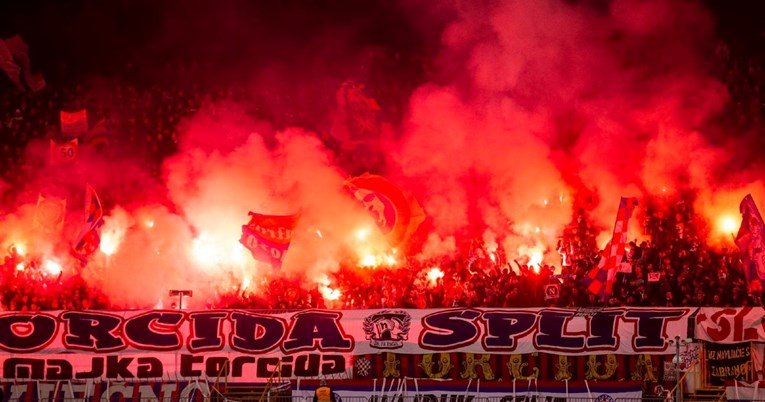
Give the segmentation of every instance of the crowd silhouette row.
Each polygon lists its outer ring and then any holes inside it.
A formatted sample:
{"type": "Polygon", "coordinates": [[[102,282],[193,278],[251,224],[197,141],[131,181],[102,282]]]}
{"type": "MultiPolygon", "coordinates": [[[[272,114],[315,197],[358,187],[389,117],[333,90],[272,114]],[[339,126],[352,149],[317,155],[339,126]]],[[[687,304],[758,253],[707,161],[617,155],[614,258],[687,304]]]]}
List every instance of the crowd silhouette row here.
{"type": "MultiPolygon", "coordinates": [[[[623,264],[630,272],[617,272],[611,296],[605,297],[589,293],[581,279],[597,264],[601,253],[595,245],[595,232],[585,215],[579,215],[565,231],[558,243],[558,264],[526,265],[516,260],[510,262],[500,248],[490,253],[480,240],[466,241],[460,255],[427,260],[403,258],[395,264],[369,268],[349,262],[328,277],[332,293],[321,284],[307,285],[304,278],[274,277],[252,278],[253,286],[219,290],[214,297],[205,301],[206,308],[242,308],[275,310],[317,308],[350,309],[381,308],[510,307],[689,306],[744,306],[760,304],[760,298],[748,294],[740,253],[735,249],[713,249],[704,245],[692,222],[692,214],[682,204],[675,204],[670,213],[654,214],[647,208],[644,224],[652,241],[630,242],[623,264]],[[557,285],[553,295],[546,291],[547,285],[557,285]],[[442,275],[430,276],[436,267],[442,275]]],[[[44,262],[24,257],[12,247],[5,258],[0,279],[1,306],[3,310],[24,311],[67,309],[129,309],[148,306],[129,306],[113,304],[108,297],[78,274],[80,266],[63,267],[57,272],[45,267],[44,262]]]]}

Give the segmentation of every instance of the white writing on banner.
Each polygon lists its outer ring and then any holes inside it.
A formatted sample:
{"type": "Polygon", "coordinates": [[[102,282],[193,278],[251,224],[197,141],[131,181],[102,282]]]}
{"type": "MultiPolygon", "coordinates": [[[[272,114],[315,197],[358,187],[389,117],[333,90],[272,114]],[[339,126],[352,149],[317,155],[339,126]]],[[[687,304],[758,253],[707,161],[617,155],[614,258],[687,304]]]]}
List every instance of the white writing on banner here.
{"type": "Polygon", "coordinates": [[[193,354],[187,353],[165,353],[143,354],[121,353],[88,356],[83,354],[73,355],[56,354],[30,357],[4,356],[0,359],[3,379],[56,380],[99,381],[103,380],[158,379],[169,376],[173,378],[214,380],[228,371],[228,379],[232,381],[254,380],[267,381],[273,377],[276,370],[281,378],[308,378],[331,377],[348,378],[352,376],[351,357],[346,355],[327,353],[304,353],[288,356],[281,356],[275,352],[255,355],[227,352],[206,352],[193,354]]]}
{"type": "MultiPolygon", "coordinates": [[[[441,401],[464,402],[473,402],[477,397],[486,398],[494,402],[515,402],[528,401],[530,397],[540,402],[562,398],[583,399],[602,401],[624,399],[641,399],[643,383],[639,381],[621,381],[617,382],[599,381],[588,382],[580,381],[575,382],[522,380],[506,383],[481,383],[466,381],[451,381],[447,382],[429,381],[415,381],[411,379],[392,379],[387,384],[352,381],[334,381],[330,384],[333,391],[341,398],[355,398],[360,397],[369,398],[369,402],[437,402],[441,401]]],[[[303,382],[298,390],[293,389],[292,396],[312,398],[317,385],[312,382],[308,384],[303,382]]]]}
{"type": "Polygon", "coordinates": [[[751,341],[760,342],[765,341],[765,309],[761,307],[719,308],[705,308],[700,309],[696,317],[695,337],[701,340],[719,343],[735,343],[751,341]]]}
{"type": "Polygon", "coordinates": [[[345,373],[352,356],[391,351],[404,354],[425,354],[444,351],[475,353],[505,353],[562,352],[570,355],[672,353],[667,341],[672,335],[687,334],[688,308],[615,308],[596,310],[584,315],[577,309],[466,309],[428,310],[311,310],[283,313],[230,310],[205,310],[193,311],[159,310],[120,312],[79,311],[0,313],[0,378],[48,380],[103,378],[154,378],[169,373],[188,378],[216,375],[229,363],[232,371],[259,378],[281,359],[284,377],[313,377],[345,373]]]}
{"type": "Polygon", "coordinates": [[[118,400],[127,402],[132,401],[161,401],[165,402],[174,401],[202,402],[208,400],[211,394],[210,385],[203,381],[179,382],[133,383],[127,382],[61,382],[8,383],[0,384],[7,398],[4,402],[52,402],[64,400],[69,401],[103,401],[118,400]]]}

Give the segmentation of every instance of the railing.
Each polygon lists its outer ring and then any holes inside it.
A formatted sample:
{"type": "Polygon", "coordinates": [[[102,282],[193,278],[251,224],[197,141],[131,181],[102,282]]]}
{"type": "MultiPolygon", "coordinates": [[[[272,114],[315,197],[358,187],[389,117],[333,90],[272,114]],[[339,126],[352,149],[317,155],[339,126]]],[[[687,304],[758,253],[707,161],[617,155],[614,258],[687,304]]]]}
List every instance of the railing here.
{"type": "MultiPolygon", "coordinates": [[[[154,396],[146,397],[145,389],[123,390],[77,398],[72,398],[70,392],[57,391],[42,393],[30,391],[16,393],[8,392],[4,395],[0,394],[0,402],[313,402],[313,392],[287,390],[287,395],[276,392],[264,392],[259,386],[256,392],[245,392],[240,394],[221,392],[214,388],[201,387],[190,390],[161,390],[157,388],[154,396]],[[298,395],[290,394],[297,391],[298,395]]],[[[576,397],[554,396],[533,390],[519,389],[517,394],[511,393],[500,396],[482,396],[476,391],[457,392],[450,395],[430,394],[422,390],[399,388],[374,391],[362,396],[344,396],[334,393],[337,398],[334,402],[675,402],[675,393],[668,393],[662,396],[648,396],[637,398],[611,398],[595,392],[585,397],[578,393],[576,397]]],[[[693,395],[685,396],[681,402],[719,402],[726,399],[724,392],[711,398],[693,395]]],[[[5,388],[0,383],[0,390],[5,388]]],[[[752,400],[752,402],[765,402],[763,401],[752,400]]]]}
{"type": "MultiPolygon", "coordinates": [[[[11,399],[6,394],[0,402],[24,402],[28,401],[43,402],[210,402],[218,400],[228,402],[313,402],[313,398],[308,396],[268,396],[263,398],[259,395],[253,395],[252,397],[230,398],[220,395],[204,395],[199,394],[180,397],[176,395],[166,395],[154,398],[125,397],[119,394],[114,394],[108,398],[91,396],[83,398],[66,398],[59,395],[51,395],[43,399],[33,398],[11,399]]],[[[663,397],[650,396],[639,398],[626,398],[600,399],[595,396],[583,398],[579,397],[556,397],[524,394],[515,396],[509,395],[502,397],[475,397],[471,394],[466,394],[461,398],[447,398],[445,402],[674,402],[674,394],[663,397]]],[[[337,402],[443,402],[441,398],[430,395],[405,395],[393,393],[386,393],[385,395],[355,396],[341,397],[337,402]]],[[[683,402],[710,401],[710,399],[697,398],[691,397],[685,397],[683,402]]],[[[747,400],[747,402],[765,402],[765,400],[747,400]]]]}

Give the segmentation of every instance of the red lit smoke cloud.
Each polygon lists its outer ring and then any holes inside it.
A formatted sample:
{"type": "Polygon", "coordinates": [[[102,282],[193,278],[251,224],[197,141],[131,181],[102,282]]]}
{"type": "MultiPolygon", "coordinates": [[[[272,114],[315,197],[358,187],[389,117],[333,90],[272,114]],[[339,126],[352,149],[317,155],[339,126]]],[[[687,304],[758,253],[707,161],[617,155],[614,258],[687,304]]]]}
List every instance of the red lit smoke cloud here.
{"type": "MultiPolygon", "coordinates": [[[[382,110],[407,110],[400,120],[389,116],[384,149],[386,171],[379,172],[414,194],[428,215],[430,232],[412,254],[424,258],[455,254],[465,239],[482,238],[489,252],[503,246],[509,258],[557,264],[556,241],[578,205],[585,205],[600,229],[599,246],[611,232],[619,197],[670,194],[689,190],[696,193],[695,210],[711,222],[725,212],[737,217],[738,202],[749,191],[762,203],[765,193],[754,169],[732,172],[725,171],[741,142],[710,140],[709,132],[725,131],[713,121],[729,102],[725,86],[713,74],[710,50],[715,42],[713,17],[696,2],[616,1],[604,3],[545,1],[442,3],[437,11],[422,13],[422,4],[400,4],[402,15],[421,17],[420,35],[440,38],[435,58],[410,94],[393,105],[380,98],[382,110]],[[449,19],[443,28],[426,18],[449,19]]],[[[194,289],[193,305],[203,306],[222,292],[267,284],[272,268],[254,261],[238,241],[249,211],[267,214],[302,214],[282,270],[285,275],[311,285],[349,259],[387,251],[377,233],[361,247],[356,234],[359,229],[373,230],[374,222],[341,187],[350,174],[322,141],[331,132],[333,93],[346,78],[364,82],[371,92],[385,93],[400,76],[382,74],[373,68],[378,48],[352,40],[362,24],[323,29],[303,46],[297,40],[258,47],[231,68],[253,99],[206,102],[198,112],[180,123],[179,152],[162,163],[162,179],[153,179],[144,160],[125,151],[102,156],[84,154],[74,171],[44,166],[45,144],[32,145],[26,152],[34,173],[15,205],[23,205],[0,221],[6,244],[24,240],[38,245],[38,255],[62,255],[61,246],[21,227],[31,227],[37,193],[55,184],[55,192],[70,194],[68,223],[81,220],[82,188],[88,181],[99,191],[108,210],[102,230],[102,251],[83,269],[87,277],[122,307],[149,307],[170,302],[167,289],[194,289]],[[262,116],[247,112],[254,103],[268,110],[262,116]],[[283,116],[297,113],[303,117],[287,119],[283,116]]],[[[187,43],[206,50],[221,40],[197,37],[187,43]]],[[[242,34],[242,24],[233,24],[232,37],[242,34]]],[[[72,227],[63,236],[71,241],[78,228],[72,227]]],[[[209,72],[217,77],[227,75],[225,68],[209,72]]],[[[169,46],[177,41],[166,38],[156,46],[169,46]]],[[[630,239],[641,236],[634,223],[630,239]]],[[[228,20],[237,13],[220,12],[228,20]]]]}
{"type": "MultiPolygon", "coordinates": [[[[710,51],[714,42],[712,17],[696,2],[616,1],[594,7],[584,2],[537,1],[483,3],[457,9],[457,18],[444,30],[439,64],[451,66],[447,77],[419,88],[411,99],[409,116],[397,158],[404,175],[410,178],[442,238],[475,224],[468,214],[475,207],[478,221],[503,238],[509,255],[534,245],[540,237],[549,253],[552,239],[571,220],[571,198],[593,192],[598,196],[590,213],[603,230],[598,242],[602,247],[610,233],[619,197],[691,190],[697,192],[696,210],[712,221],[725,209],[734,211],[747,190],[763,195],[761,183],[739,182],[733,174],[719,180],[716,175],[736,153],[706,141],[705,133],[728,101],[726,89],[713,75],[710,51]],[[529,228],[540,227],[540,233],[529,235],[529,228]]],[[[637,229],[631,238],[640,237],[637,229]]]]}
{"type": "Polygon", "coordinates": [[[344,175],[331,164],[329,155],[314,134],[292,127],[276,133],[274,146],[268,148],[259,133],[246,131],[250,127],[266,127],[256,121],[248,121],[237,107],[228,105],[223,109],[215,108],[215,117],[205,108],[185,123],[187,130],[180,147],[183,151],[166,161],[163,168],[168,197],[177,210],[173,213],[162,207],[136,209],[128,219],[112,223],[115,213],[106,218],[105,232],[125,224],[129,227],[116,253],[110,257],[106,269],[114,273],[112,283],[103,282],[108,294],[119,294],[118,289],[128,287],[136,290],[131,298],[117,296],[115,302],[145,303],[147,295],[154,295],[156,301],[165,299],[167,288],[195,290],[195,297],[188,302],[199,306],[212,303],[220,292],[239,291],[246,287],[255,288],[268,282],[274,273],[270,266],[255,261],[239,242],[241,226],[247,222],[249,211],[279,215],[300,213],[301,219],[282,269],[284,276],[301,279],[306,286],[314,286],[321,274],[337,270],[343,247],[347,248],[349,235],[361,225],[371,226],[369,218],[342,190],[344,175]],[[215,146],[206,142],[215,137],[215,146]]]}

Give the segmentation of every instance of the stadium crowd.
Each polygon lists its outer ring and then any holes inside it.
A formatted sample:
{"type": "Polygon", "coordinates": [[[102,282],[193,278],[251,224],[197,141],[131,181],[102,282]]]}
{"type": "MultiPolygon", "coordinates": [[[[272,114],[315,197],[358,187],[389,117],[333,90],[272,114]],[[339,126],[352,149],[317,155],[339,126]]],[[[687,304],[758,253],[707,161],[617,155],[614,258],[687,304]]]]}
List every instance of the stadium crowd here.
{"type": "MultiPolygon", "coordinates": [[[[327,298],[318,285],[309,290],[298,280],[283,278],[269,281],[269,286],[258,290],[236,289],[223,294],[207,307],[214,308],[298,309],[305,308],[430,308],[455,306],[526,307],[554,306],[567,307],[628,306],[736,306],[761,304],[760,297],[749,295],[743,273],[741,256],[731,240],[731,249],[713,249],[704,244],[706,225],[695,218],[692,208],[692,194],[679,194],[677,199],[656,198],[640,200],[642,221],[633,217],[648,241],[630,241],[622,271],[616,274],[612,296],[604,298],[588,293],[581,279],[597,264],[601,253],[595,242],[596,229],[592,225],[585,207],[577,208],[571,224],[560,235],[557,251],[560,258],[535,267],[508,260],[501,249],[491,254],[479,239],[465,239],[457,256],[425,261],[406,257],[393,266],[364,269],[349,262],[329,279],[339,294],[327,298]],[[430,276],[433,267],[438,267],[443,275],[430,276]]],[[[20,91],[6,85],[0,93],[0,139],[0,169],[3,180],[9,188],[19,187],[31,167],[25,161],[28,144],[36,140],[58,139],[59,111],[87,109],[92,121],[104,121],[111,135],[105,140],[144,154],[158,175],[162,159],[177,150],[179,121],[219,99],[237,99],[236,90],[220,87],[202,86],[195,82],[195,65],[167,65],[167,73],[161,83],[141,84],[131,77],[129,65],[124,77],[106,82],[94,80],[87,83],[54,83],[37,92],[20,91]]],[[[14,311],[123,308],[110,303],[108,297],[65,266],[66,275],[52,273],[41,266],[43,262],[26,260],[16,249],[10,248],[0,268],[0,309],[14,311]]],[[[723,44],[717,51],[733,97],[746,100],[748,106],[740,104],[741,124],[751,124],[763,117],[763,96],[760,64],[740,58],[723,44]]],[[[374,168],[375,160],[351,160],[343,161],[349,170],[374,168]]],[[[265,108],[262,113],[270,119],[288,124],[301,116],[277,116],[265,108]]],[[[342,144],[325,135],[326,146],[341,156],[342,144]]],[[[4,197],[16,196],[12,191],[1,191],[4,197]]]]}
{"type": "MultiPolygon", "coordinates": [[[[652,241],[630,242],[624,264],[631,272],[617,272],[611,297],[604,299],[588,292],[581,280],[591,268],[597,265],[600,254],[594,244],[594,232],[587,222],[586,215],[581,215],[560,239],[558,251],[564,265],[527,266],[517,261],[508,262],[502,252],[488,253],[480,241],[473,241],[459,257],[425,261],[411,258],[393,266],[361,268],[348,263],[330,278],[338,294],[332,297],[323,294],[319,286],[309,289],[297,279],[269,279],[269,285],[257,290],[235,289],[220,295],[220,299],[210,303],[209,308],[297,309],[308,308],[431,308],[456,306],[469,307],[536,307],[547,306],[570,307],[631,306],[744,306],[759,303],[759,299],[748,295],[739,253],[732,250],[713,251],[700,241],[682,203],[671,214],[647,216],[645,220],[652,241]],[[428,275],[437,266],[443,274],[436,278],[428,275]],[[548,292],[545,285],[555,285],[555,291],[548,292]]],[[[2,266],[0,285],[3,310],[29,311],[54,309],[125,308],[110,304],[108,297],[77,275],[52,274],[36,261],[27,261],[11,248],[2,266]]]]}

